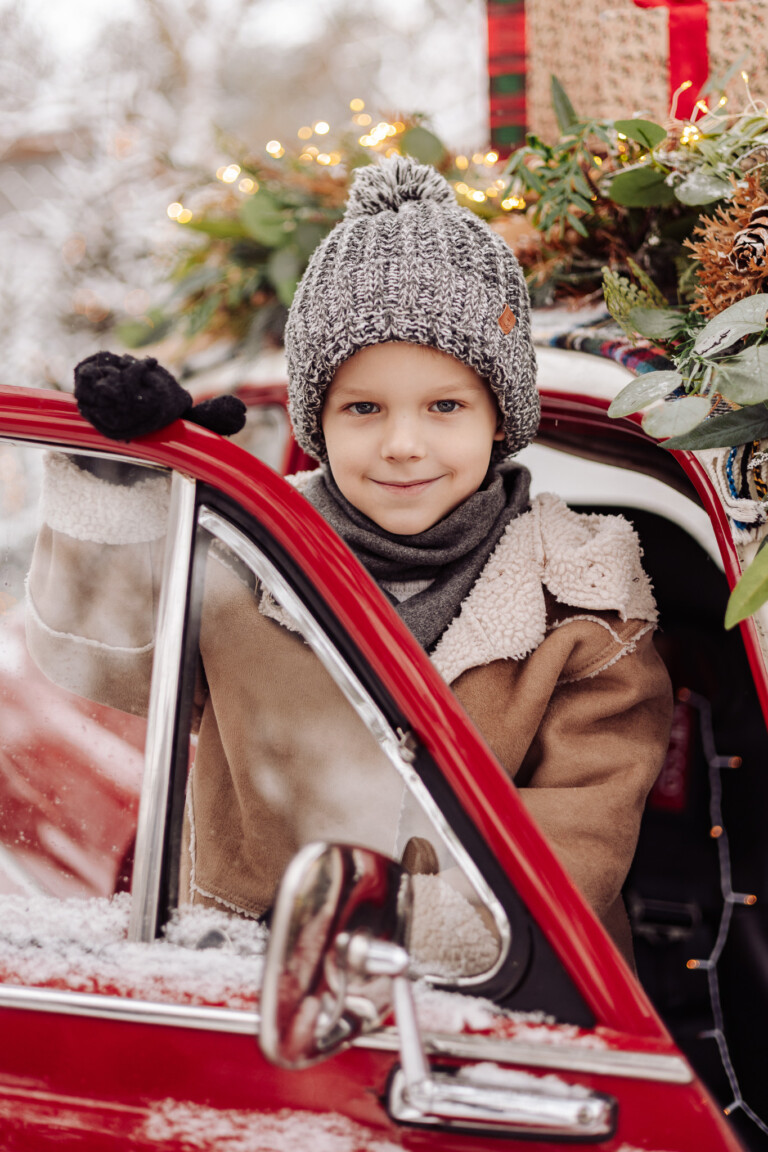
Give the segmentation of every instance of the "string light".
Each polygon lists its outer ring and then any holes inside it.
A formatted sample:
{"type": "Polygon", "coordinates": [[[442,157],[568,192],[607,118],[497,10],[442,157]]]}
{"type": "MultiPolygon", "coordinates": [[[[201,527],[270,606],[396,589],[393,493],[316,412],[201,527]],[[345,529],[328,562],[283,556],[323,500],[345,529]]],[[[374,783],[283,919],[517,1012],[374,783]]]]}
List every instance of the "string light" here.
{"type": "Polygon", "coordinates": [[[283,156],[285,150],[279,141],[275,140],[270,140],[265,146],[265,150],[274,158],[279,158],[283,156]]]}
{"type": "Polygon", "coordinates": [[[593,155],[593,161],[597,167],[602,167],[603,161],[601,157],[597,155],[593,155]]]}
{"type": "Polygon", "coordinates": [[[497,162],[499,158],[499,154],[495,151],[489,151],[484,158],[484,163],[488,166],[492,166],[497,162]]]}
{"type": "Polygon", "coordinates": [[[331,160],[329,154],[324,153],[320,153],[317,157],[317,163],[324,165],[330,165],[331,160]]]}
{"type": "Polygon", "coordinates": [[[517,209],[518,210],[522,210],[526,208],[526,202],[524,198],[516,196],[504,198],[501,203],[502,209],[509,211],[517,209]]]}
{"type": "Polygon", "coordinates": [[[358,98],[354,98],[350,101],[349,108],[354,112],[362,112],[365,107],[365,103],[362,99],[358,98]]]}
{"type": "Polygon", "coordinates": [[[478,164],[482,164],[484,161],[484,154],[479,152],[475,152],[472,157],[473,163],[478,164]]]}
{"type": "Polygon", "coordinates": [[[185,224],[192,220],[193,214],[190,210],[185,208],[177,217],[177,222],[181,224],[185,224]]]}
{"type": "Polygon", "coordinates": [[[239,182],[238,187],[243,193],[253,193],[257,191],[259,187],[258,182],[248,177],[245,177],[239,182]]]}
{"type": "Polygon", "coordinates": [[[330,130],[330,125],[325,121],[317,121],[313,126],[315,134],[319,135],[323,135],[327,134],[330,130]]]}
{"type": "Polygon", "coordinates": [[[353,117],[353,121],[357,124],[362,127],[366,127],[371,124],[372,118],[369,114],[363,113],[353,117]]]}
{"type": "Polygon", "coordinates": [[[686,966],[689,970],[706,970],[714,1028],[701,1034],[702,1038],[713,1038],[717,1044],[721,1062],[734,1098],[724,1110],[726,1116],[739,1109],[767,1136],[768,1127],[743,1099],[726,1038],[717,967],[728,937],[734,905],[755,905],[756,895],[737,892],[732,888],[732,870],[728,837],[723,821],[721,770],[737,768],[741,765],[741,757],[725,757],[718,754],[715,745],[710,704],[704,697],[686,688],[678,693],[679,699],[689,702],[698,712],[702,748],[708,765],[710,789],[710,835],[716,839],[720,872],[720,884],[723,897],[723,907],[714,947],[707,958],[693,958],[688,960],[686,966]]]}
{"type": "Polygon", "coordinates": [[[692,87],[692,80],[686,80],[677,88],[673,95],[670,112],[670,118],[675,120],[676,116],[678,99],[682,93],[692,87]]]}
{"type": "Polygon", "coordinates": [[[225,183],[234,183],[240,174],[240,166],[236,164],[229,164],[231,165],[221,167],[216,171],[216,178],[225,183]]]}
{"type": "Polygon", "coordinates": [[[179,215],[183,212],[183,205],[177,202],[173,202],[167,208],[167,214],[170,219],[178,219],[179,215]]]}
{"type": "Polygon", "coordinates": [[[462,182],[455,183],[455,190],[461,195],[465,195],[468,193],[469,189],[466,183],[462,182]]]}
{"type": "Polygon", "coordinates": [[[299,139],[303,140],[307,140],[311,138],[313,134],[313,129],[309,126],[303,126],[298,129],[297,135],[299,139]]]}
{"type": "Polygon", "coordinates": [[[709,114],[709,108],[705,100],[702,99],[696,102],[695,107],[697,109],[704,114],[709,114]]]}
{"type": "Polygon", "coordinates": [[[469,165],[469,161],[467,157],[463,155],[457,155],[455,158],[455,165],[457,169],[462,170],[466,170],[469,165]]]}

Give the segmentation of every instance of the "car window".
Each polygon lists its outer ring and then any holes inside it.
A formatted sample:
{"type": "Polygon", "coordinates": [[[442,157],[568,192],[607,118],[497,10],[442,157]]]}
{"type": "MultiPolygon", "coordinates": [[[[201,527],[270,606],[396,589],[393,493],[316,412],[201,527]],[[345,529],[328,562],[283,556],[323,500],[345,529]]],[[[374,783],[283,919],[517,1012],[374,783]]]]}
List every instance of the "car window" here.
{"type": "MultiPolygon", "coordinates": [[[[153,590],[161,557],[167,505],[159,495],[154,520],[133,527],[133,536],[148,539],[125,546],[113,542],[128,530],[118,492],[96,478],[87,459],[44,453],[39,448],[0,443],[0,866],[0,892],[82,899],[129,891],[146,727],[146,684],[151,671],[153,639],[153,590]],[[116,608],[107,618],[95,590],[116,579],[111,599],[116,608]],[[133,562],[115,568],[111,560],[126,547],[137,551],[133,562]]],[[[165,480],[149,469],[132,468],[132,485],[161,493],[165,480]]]]}
{"type": "Polygon", "coordinates": [[[227,520],[205,508],[201,511],[196,564],[203,574],[191,615],[199,620],[199,658],[192,726],[194,751],[187,788],[178,889],[180,905],[232,911],[237,917],[267,921],[281,875],[297,850],[309,842],[321,840],[362,844],[400,860],[413,876],[415,903],[411,949],[421,971],[456,981],[477,979],[497,968],[509,933],[504,914],[412,769],[402,735],[392,731],[338,653],[332,632],[324,631],[262,551],[227,520]]]}

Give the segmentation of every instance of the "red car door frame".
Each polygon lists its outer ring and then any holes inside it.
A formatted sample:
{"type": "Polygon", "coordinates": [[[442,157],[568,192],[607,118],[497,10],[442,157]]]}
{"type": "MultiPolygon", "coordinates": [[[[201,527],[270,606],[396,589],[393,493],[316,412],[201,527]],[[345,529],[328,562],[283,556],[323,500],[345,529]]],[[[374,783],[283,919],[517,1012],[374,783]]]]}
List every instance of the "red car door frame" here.
{"type": "MultiPolygon", "coordinates": [[[[617,1060],[591,1059],[585,1047],[570,1068],[587,1085],[617,1096],[621,1126],[605,1147],[612,1152],[626,1142],[675,1152],[740,1147],[701,1085],[687,1071],[663,1024],[533,824],[504,773],[399,618],[382,600],[366,574],[318,515],[281,478],[245,452],[202,429],[180,422],[118,449],[120,455],[175,469],[211,487],[258,521],[297,565],[309,572],[337,620],[408,720],[414,733],[439,768],[460,805],[534,918],[595,1018],[600,1042],[617,1060]]],[[[317,1112],[336,1111],[407,1147],[477,1149],[493,1146],[485,1139],[396,1129],[381,1104],[396,1052],[392,1036],[355,1048],[308,1072],[288,1073],[267,1066],[254,1045],[255,1017],[222,1009],[188,1012],[135,1002],[0,988],[4,1043],[0,1069],[0,1120],[13,1116],[11,1148],[42,1148],[68,1131],[87,1148],[147,1147],[148,1120],[164,1098],[190,1102],[196,1107],[255,1113],[289,1108],[317,1112]]],[[[116,450],[78,415],[71,396],[23,389],[0,389],[0,436],[96,451],[116,450]]],[[[565,421],[611,438],[602,404],[553,396],[543,427],[546,437],[548,412],[565,421]]],[[[474,1045],[473,1058],[517,1063],[513,1040],[501,1055],[497,1041],[483,1054],[482,1044],[474,1045]]],[[[692,461],[682,461],[706,499],[707,483],[692,461]]],[[[629,424],[624,435],[644,435],[629,424]]]]}

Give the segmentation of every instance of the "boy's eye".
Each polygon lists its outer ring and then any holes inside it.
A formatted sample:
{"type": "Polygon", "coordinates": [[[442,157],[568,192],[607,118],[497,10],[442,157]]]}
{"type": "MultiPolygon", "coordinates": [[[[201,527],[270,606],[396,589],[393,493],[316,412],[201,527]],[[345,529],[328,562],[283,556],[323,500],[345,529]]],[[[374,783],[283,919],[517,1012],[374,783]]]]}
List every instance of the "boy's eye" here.
{"type": "Polygon", "coordinates": [[[461,406],[459,402],[454,400],[441,400],[435,402],[431,407],[439,413],[444,414],[448,414],[458,410],[461,406]]]}
{"type": "Polygon", "coordinates": [[[348,411],[352,412],[353,414],[363,416],[372,414],[378,410],[378,406],[372,402],[356,402],[348,405],[348,411]]]}

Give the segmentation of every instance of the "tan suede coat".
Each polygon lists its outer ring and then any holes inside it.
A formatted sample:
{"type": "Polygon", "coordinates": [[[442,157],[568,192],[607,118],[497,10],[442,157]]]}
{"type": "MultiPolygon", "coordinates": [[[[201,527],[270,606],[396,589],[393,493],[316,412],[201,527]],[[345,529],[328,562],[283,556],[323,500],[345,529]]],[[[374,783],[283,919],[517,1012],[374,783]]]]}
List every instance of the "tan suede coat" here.
{"type": "MultiPolygon", "coordinates": [[[[522,798],[572,878],[629,960],[631,944],[620,892],[634,853],[645,798],[661,766],[667,743],[672,704],[668,676],[651,642],[655,612],[632,530],[616,517],[579,517],[549,496],[512,524],[434,655],[434,661],[521,792],[522,798]]],[[[359,812],[359,841],[392,853],[382,831],[396,823],[403,788],[344,697],[279,607],[213,554],[209,560],[201,628],[200,728],[189,792],[181,895],[256,915],[268,908],[283,870],[301,842],[345,831],[342,807],[359,812]]],[[[28,640],[32,655],[53,681],[96,700],[138,713],[145,707],[161,541],[118,543],[118,523],[108,545],[83,526],[68,527],[64,511],[40,531],[29,581],[28,640]],[[110,614],[105,606],[122,604],[125,610],[110,614]]]]}

